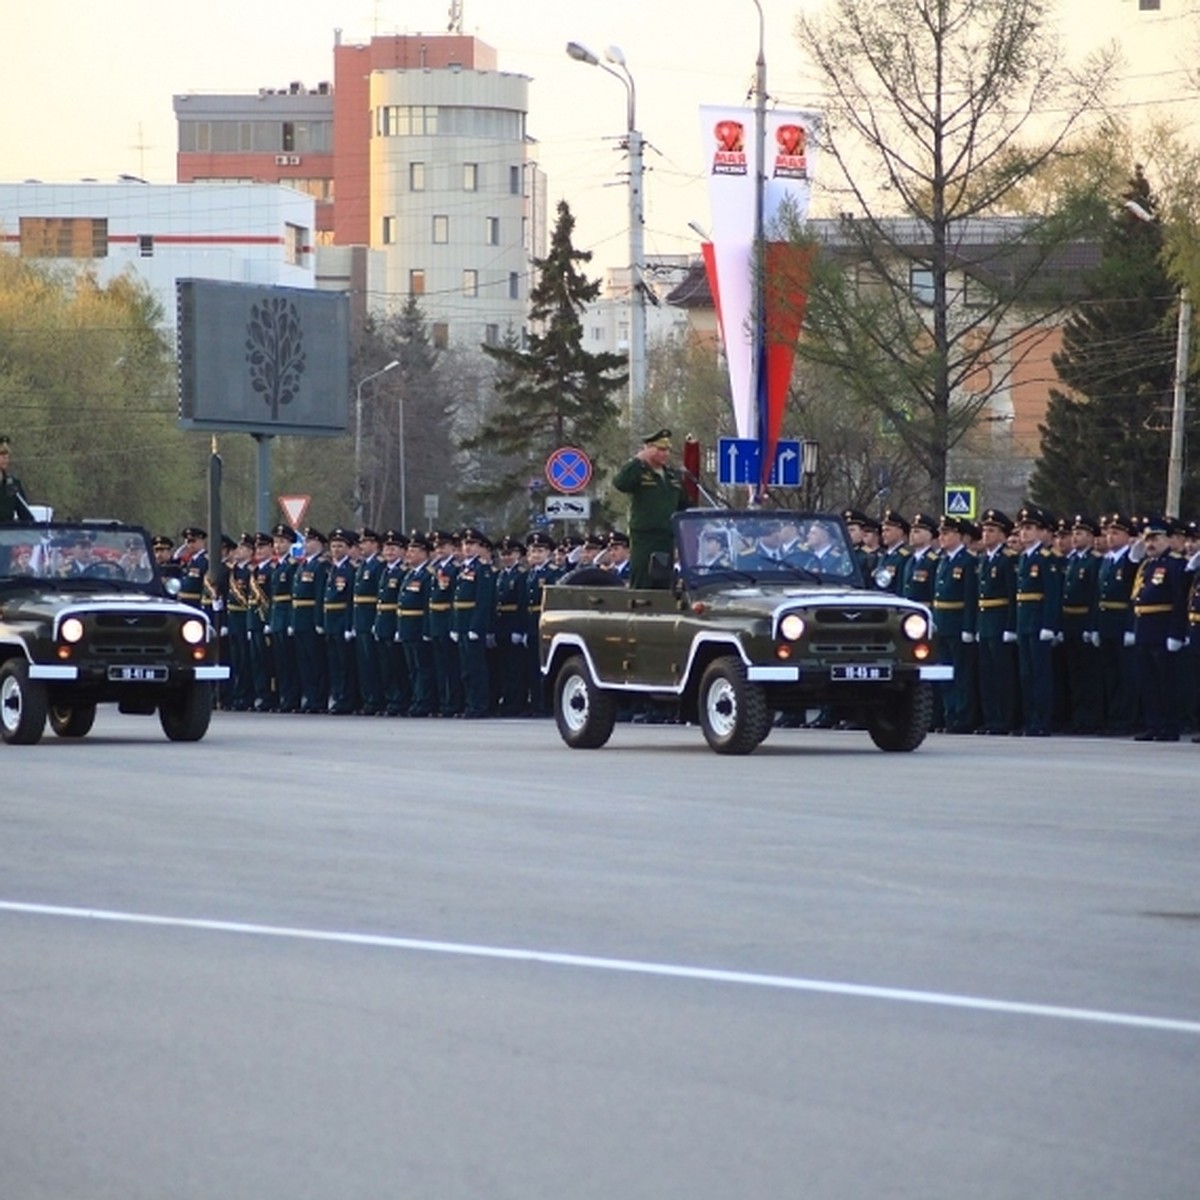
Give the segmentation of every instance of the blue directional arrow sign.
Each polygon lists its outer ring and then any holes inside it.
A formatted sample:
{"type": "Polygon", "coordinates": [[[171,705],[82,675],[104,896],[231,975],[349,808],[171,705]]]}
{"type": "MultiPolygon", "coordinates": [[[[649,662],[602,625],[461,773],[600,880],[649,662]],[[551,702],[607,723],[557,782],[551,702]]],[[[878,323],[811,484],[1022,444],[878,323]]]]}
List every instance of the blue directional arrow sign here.
{"type": "Polygon", "coordinates": [[[777,443],[775,458],[768,484],[777,487],[799,487],[801,478],[801,443],[797,440],[781,440],[777,443]]]}
{"type": "MultiPolygon", "coordinates": [[[[761,446],[757,439],[721,438],[718,444],[718,482],[723,485],[758,485],[761,475],[761,446]]],[[[796,487],[800,485],[801,473],[801,453],[799,440],[781,440],[777,443],[775,456],[768,482],[769,487],[796,487]]]]}

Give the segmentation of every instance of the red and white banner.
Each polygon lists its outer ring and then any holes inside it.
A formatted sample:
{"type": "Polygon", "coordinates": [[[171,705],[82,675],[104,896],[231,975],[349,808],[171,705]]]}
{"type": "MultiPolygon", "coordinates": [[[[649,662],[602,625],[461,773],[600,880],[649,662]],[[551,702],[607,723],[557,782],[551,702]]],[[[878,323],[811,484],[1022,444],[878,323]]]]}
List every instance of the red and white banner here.
{"type": "Polygon", "coordinates": [[[798,220],[805,220],[809,205],[818,113],[774,110],[765,114],[765,165],[763,173],[763,210],[765,250],[764,376],[758,397],[753,392],[754,369],[753,352],[754,249],[757,174],[754,109],[701,107],[702,142],[712,213],[712,244],[704,247],[705,262],[728,362],[737,436],[762,439],[764,472],[769,471],[780,431],[796,341],[803,315],[808,260],[806,251],[772,239],[772,226],[785,211],[798,220]]]}

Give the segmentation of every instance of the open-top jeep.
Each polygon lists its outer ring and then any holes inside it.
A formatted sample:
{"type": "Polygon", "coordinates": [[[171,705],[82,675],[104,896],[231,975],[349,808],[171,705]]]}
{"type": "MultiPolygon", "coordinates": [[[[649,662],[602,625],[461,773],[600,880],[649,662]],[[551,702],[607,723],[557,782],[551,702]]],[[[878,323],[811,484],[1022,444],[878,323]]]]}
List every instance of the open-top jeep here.
{"type": "Polygon", "coordinates": [[[561,737],[573,748],[597,748],[609,741],[622,699],[652,705],[668,701],[686,721],[698,720],[709,745],[720,754],[748,754],[767,737],[777,713],[800,714],[813,708],[866,728],[875,745],[886,751],[911,751],[921,744],[930,728],[932,709],[931,681],[949,679],[952,668],[936,665],[931,613],[924,605],[866,586],[840,516],[782,511],[690,510],[675,516],[676,562],[657,555],[650,566],[656,587],[629,590],[602,570],[577,571],[545,590],[540,626],[542,673],[553,682],[554,712],[561,737]]]}
{"type": "Polygon", "coordinates": [[[213,630],[205,613],[172,598],[156,570],[145,530],[133,526],[53,523],[44,525],[0,525],[0,734],[7,743],[32,744],[40,740],[47,722],[59,737],[80,738],[90,732],[98,703],[114,702],[126,713],[158,714],[164,733],[173,741],[195,741],[205,736],[211,719],[214,681],[228,677],[228,668],[218,665],[213,630]]]}

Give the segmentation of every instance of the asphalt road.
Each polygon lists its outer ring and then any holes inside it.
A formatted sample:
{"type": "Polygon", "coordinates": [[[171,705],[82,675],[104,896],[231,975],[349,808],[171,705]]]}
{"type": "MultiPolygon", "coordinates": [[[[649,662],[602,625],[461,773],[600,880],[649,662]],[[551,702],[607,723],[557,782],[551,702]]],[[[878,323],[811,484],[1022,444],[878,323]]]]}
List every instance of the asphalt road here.
{"type": "Polygon", "coordinates": [[[666,1200],[672,1198],[1195,1200],[1200,1152],[1200,748],[1067,739],[932,738],[914,755],[880,754],[863,734],[778,731],[749,759],[713,756],[696,728],[620,726],[604,751],[569,752],[549,724],[219,715],[205,743],[168,744],[153,720],[105,712],[88,739],[0,751],[0,1199],[415,1198],[434,1200],[666,1200]]]}

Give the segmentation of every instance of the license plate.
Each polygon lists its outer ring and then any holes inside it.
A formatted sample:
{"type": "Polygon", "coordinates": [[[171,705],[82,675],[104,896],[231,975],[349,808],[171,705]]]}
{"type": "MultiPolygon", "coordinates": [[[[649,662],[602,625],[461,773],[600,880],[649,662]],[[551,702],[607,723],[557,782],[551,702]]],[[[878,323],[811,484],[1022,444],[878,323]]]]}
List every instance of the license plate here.
{"type": "Polygon", "coordinates": [[[888,665],[836,665],[831,667],[831,681],[869,682],[888,681],[892,680],[892,667],[888,665]]]}
{"type": "Polygon", "coordinates": [[[168,668],[159,666],[109,666],[108,671],[108,680],[116,682],[165,682],[168,678],[168,668]]]}

